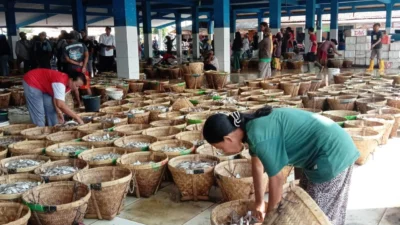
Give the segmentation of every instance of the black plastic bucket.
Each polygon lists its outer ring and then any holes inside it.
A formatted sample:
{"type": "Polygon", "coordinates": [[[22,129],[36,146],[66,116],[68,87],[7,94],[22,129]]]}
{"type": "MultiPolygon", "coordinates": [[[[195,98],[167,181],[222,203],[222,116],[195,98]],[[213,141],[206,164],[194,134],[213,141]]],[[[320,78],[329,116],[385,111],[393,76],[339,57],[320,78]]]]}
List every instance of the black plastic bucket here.
{"type": "Polygon", "coordinates": [[[0,109],[0,122],[5,122],[9,120],[8,115],[8,110],[6,109],[0,109]]]}
{"type": "Polygon", "coordinates": [[[82,97],[85,108],[85,111],[88,112],[98,112],[100,108],[100,96],[96,96],[87,95],[83,96],[82,97]]]}

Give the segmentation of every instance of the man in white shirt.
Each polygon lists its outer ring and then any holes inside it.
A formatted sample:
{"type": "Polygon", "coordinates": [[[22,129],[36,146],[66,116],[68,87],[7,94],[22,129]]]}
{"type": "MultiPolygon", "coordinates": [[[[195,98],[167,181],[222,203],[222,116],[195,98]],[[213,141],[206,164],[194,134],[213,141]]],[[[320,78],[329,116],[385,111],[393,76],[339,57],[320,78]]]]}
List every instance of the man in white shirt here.
{"type": "Polygon", "coordinates": [[[100,59],[99,57],[100,62],[99,63],[101,67],[103,72],[107,71],[111,71],[113,70],[114,58],[115,40],[115,36],[111,35],[111,27],[106,26],[106,33],[101,35],[99,39],[100,49],[100,59]]]}
{"type": "Polygon", "coordinates": [[[243,53],[242,57],[244,60],[245,53],[247,57],[248,58],[250,59],[251,58],[250,55],[250,44],[248,36],[248,34],[245,34],[244,38],[242,44],[243,42],[243,53]]]}

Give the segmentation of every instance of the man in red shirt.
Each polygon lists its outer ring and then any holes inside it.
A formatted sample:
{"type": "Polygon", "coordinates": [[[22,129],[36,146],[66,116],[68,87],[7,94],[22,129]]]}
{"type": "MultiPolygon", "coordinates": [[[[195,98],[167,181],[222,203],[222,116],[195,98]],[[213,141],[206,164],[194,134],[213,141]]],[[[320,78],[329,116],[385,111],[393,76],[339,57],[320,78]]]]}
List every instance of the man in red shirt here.
{"type": "Polygon", "coordinates": [[[310,37],[310,41],[311,45],[310,44],[310,49],[306,56],[306,61],[308,62],[307,66],[308,70],[307,72],[310,72],[310,63],[314,63],[315,66],[319,68],[319,69],[321,73],[322,65],[317,62],[316,61],[317,51],[318,47],[317,38],[313,28],[309,28],[308,31],[308,33],[310,37]]]}

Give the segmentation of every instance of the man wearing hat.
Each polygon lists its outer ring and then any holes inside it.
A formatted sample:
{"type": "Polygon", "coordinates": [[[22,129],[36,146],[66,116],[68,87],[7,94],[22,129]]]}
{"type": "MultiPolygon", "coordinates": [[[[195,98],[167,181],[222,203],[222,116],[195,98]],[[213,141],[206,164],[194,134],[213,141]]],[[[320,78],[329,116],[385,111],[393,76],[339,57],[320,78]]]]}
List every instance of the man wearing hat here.
{"type": "Polygon", "coordinates": [[[18,67],[18,69],[22,61],[24,64],[24,73],[28,72],[31,68],[31,56],[32,46],[30,42],[30,41],[27,40],[26,33],[24,32],[20,32],[19,35],[21,39],[16,43],[15,52],[17,57],[17,61],[18,67]]]}

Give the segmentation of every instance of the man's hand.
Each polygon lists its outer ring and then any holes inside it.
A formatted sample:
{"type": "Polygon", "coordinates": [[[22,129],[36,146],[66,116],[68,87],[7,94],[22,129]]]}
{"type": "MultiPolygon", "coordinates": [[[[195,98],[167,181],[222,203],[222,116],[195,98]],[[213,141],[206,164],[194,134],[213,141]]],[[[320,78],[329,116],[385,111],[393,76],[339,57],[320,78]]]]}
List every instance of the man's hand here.
{"type": "Polygon", "coordinates": [[[265,217],[265,203],[264,201],[261,203],[257,203],[255,209],[255,216],[258,220],[259,222],[263,222],[265,217]]]}
{"type": "Polygon", "coordinates": [[[77,117],[79,118],[76,118],[76,122],[80,124],[80,125],[84,124],[84,122],[81,118],[77,117]]]}
{"type": "Polygon", "coordinates": [[[85,74],[87,70],[86,67],[82,67],[82,73],[84,73],[85,74]]]}
{"type": "Polygon", "coordinates": [[[64,121],[64,116],[62,112],[59,112],[57,113],[58,121],[61,125],[62,124],[66,121],[64,121]]]}

